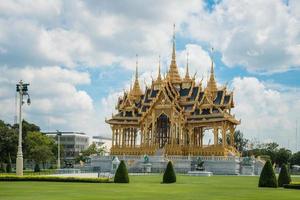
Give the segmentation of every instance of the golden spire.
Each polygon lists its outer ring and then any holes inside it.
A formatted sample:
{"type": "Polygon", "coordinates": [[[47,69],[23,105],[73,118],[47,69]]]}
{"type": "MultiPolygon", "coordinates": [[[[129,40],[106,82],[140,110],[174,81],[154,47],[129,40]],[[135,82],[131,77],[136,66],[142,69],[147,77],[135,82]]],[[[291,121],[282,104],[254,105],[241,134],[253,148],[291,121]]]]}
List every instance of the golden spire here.
{"type": "Polygon", "coordinates": [[[185,80],[190,80],[189,69],[189,53],[187,50],[187,55],[186,68],[185,80]]]}
{"type": "Polygon", "coordinates": [[[207,84],[207,88],[208,92],[213,93],[215,93],[217,90],[217,85],[215,80],[214,69],[213,54],[213,49],[212,47],[211,58],[211,63],[210,76],[207,84]]]}
{"type": "Polygon", "coordinates": [[[180,82],[181,80],[180,76],[179,75],[177,66],[176,61],[176,54],[175,37],[175,25],[174,23],[173,30],[173,45],[172,54],[172,58],[169,71],[168,74],[168,76],[171,82],[180,82]]]}
{"type": "Polygon", "coordinates": [[[158,76],[156,81],[159,81],[157,82],[161,81],[162,77],[161,79],[161,58],[159,54],[159,58],[158,71],[158,76]]]}
{"type": "Polygon", "coordinates": [[[138,54],[136,54],[136,66],[135,79],[136,81],[138,78],[138,54]]]}
{"type": "Polygon", "coordinates": [[[172,64],[175,64],[176,66],[176,53],[175,38],[175,24],[173,24],[173,41],[172,56],[172,64]]]}
{"type": "Polygon", "coordinates": [[[135,75],[135,79],[133,87],[131,91],[131,96],[136,97],[138,97],[142,95],[142,92],[139,84],[138,75],[138,55],[136,55],[136,68],[135,75]]]}

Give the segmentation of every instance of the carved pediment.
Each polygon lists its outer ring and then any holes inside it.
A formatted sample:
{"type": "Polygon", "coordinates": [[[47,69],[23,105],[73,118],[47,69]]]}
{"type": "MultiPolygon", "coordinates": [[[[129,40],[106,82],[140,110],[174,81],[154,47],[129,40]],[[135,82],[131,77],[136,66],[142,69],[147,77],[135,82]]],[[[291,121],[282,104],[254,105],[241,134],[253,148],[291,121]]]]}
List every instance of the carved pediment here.
{"type": "Polygon", "coordinates": [[[169,99],[164,93],[165,92],[160,92],[158,97],[155,103],[154,102],[154,106],[161,105],[171,105],[171,101],[169,99]]]}

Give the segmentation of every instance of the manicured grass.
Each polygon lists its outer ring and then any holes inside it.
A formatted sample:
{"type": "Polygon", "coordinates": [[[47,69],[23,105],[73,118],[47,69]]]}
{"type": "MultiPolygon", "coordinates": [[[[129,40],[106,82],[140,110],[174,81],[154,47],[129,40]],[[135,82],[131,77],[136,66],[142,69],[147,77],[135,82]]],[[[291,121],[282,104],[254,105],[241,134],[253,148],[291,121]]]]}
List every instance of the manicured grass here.
{"type": "MultiPolygon", "coordinates": [[[[182,200],[188,199],[227,200],[233,200],[237,199],[242,200],[250,199],[259,200],[273,200],[277,199],[284,200],[300,199],[300,190],[285,189],[279,188],[275,189],[271,188],[258,188],[258,177],[226,176],[199,177],[177,176],[177,183],[173,184],[159,184],[163,176],[130,176],[130,184],[116,184],[112,183],[108,184],[82,183],[29,182],[0,182],[0,200],[29,200],[33,199],[52,200],[85,200],[114,199],[118,200],[127,199],[134,200],[132,199],[155,200],[163,199],[182,200]]],[[[299,182],[300,178],[291,178],[295,181],[299,182]]]]}

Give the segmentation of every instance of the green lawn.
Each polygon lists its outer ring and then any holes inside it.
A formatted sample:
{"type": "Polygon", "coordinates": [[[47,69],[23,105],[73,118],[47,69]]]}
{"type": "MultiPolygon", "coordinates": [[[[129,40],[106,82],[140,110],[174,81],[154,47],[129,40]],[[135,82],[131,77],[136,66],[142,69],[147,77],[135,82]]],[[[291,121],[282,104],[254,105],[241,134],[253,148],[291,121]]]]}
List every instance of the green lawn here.
{"type": "MultiPolygon", "coordinates": [[[[199,177],[177,176],[178,181],[174,184],[160,184],[161,176],[130,176],[131,184],[118,184],[110,183],[106,184],[90,183],[66,183],[44,182],[0,182],[0,200],[57,200],[85,200],[114,199],[118,200],[123,199],[139,199],[144,200],[149,199],[153,200],[166,199],[179,200],[192,199],[202,199],[211,200],[215,199],[220,200],[224,199],[237,200],[241,200],[252,199],[257,200],[261,199],[266,200],[273,200],[277,199],[284,200],[300,199],[300,190],[291,190],[279,188],[275,189],[257,187],[258,177],[226,176],[199,177]]],[[[300,178],[293,178],[293,181],[300,182],[300,178]]]]}

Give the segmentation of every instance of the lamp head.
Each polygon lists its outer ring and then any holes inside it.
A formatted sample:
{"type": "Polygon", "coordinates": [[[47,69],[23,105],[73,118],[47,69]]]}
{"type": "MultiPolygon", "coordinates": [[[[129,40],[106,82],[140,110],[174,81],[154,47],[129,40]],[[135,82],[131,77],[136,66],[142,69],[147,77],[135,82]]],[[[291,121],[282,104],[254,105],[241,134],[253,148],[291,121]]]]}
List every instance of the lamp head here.
{"type": "Polygon", "coordinates": [[[27,102],[28,106],[29,105],[31,104],[31,100],[30,97],[28,97],[27,102]]]}

